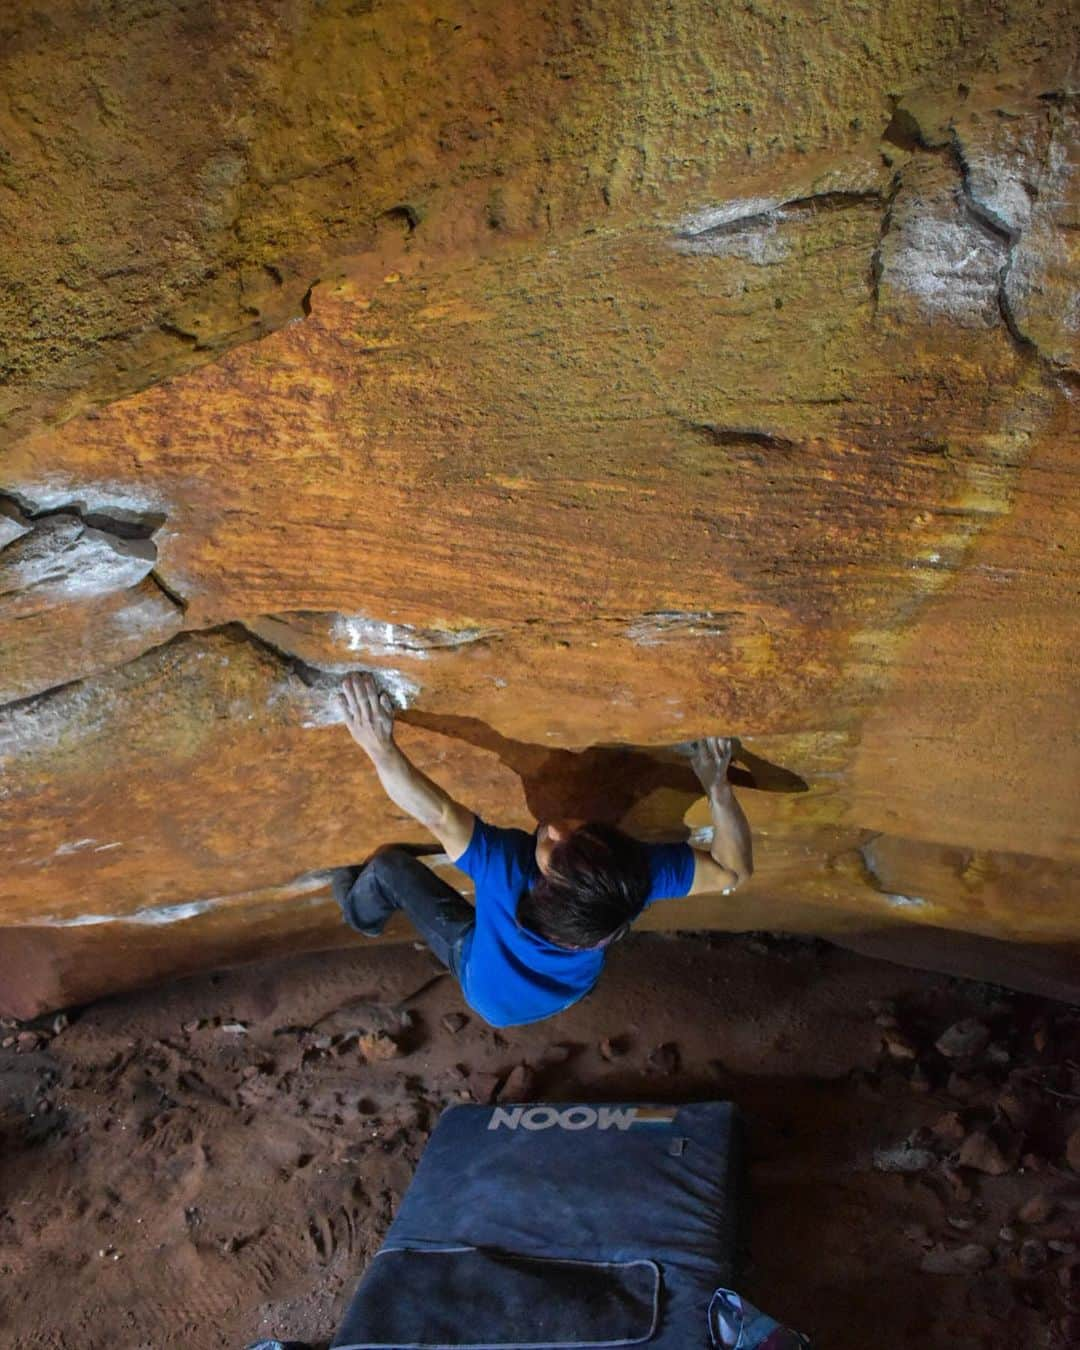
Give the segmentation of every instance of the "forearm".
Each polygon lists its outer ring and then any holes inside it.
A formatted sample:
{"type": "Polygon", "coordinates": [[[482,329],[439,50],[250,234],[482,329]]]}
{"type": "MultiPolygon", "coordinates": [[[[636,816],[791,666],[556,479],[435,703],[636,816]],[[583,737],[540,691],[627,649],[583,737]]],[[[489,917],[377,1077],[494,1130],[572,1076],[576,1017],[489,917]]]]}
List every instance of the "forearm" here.
{"type": "Polygon", "coordinates": [[[372,762],[384,790],[393,802],[432,832],[438,834],[448,814],[456,805],[448,793],[430,779],[414,765],[394,742],[372,757],[372,762]]]}
{"type": "Polygon", "coordinates": [[[728,782],[724,781],[711,787],[708,794],[713,827],[713,838],[710,852],[715,862],[731,871],[741,882],[753,874],[752,838],[749,823],[728,782]]]}

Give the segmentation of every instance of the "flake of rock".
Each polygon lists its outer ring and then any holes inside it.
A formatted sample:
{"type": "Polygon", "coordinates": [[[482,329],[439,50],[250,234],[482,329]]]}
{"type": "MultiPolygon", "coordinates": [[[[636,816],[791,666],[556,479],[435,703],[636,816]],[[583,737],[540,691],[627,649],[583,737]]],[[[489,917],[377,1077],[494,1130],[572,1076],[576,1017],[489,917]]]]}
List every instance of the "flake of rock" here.
{"type": "Polygon", "coordinates": [[[989,1043],[991,1033],[984,1023],[975,1018],[967,1018],[952,1024],[935,1042],[936,1049],[947,1058],[952,1059],[971,1058],[980,1054],[989,1043]]]}
{"type": "Polygon", "coordinates": [[[69,1026],[69,1019],[67,1015],[63,1013],[59,1013],[53,1019],[51,1023],[51,1031],[53,1036],[61,1034],[69,1026]]]}
{"type": "Polygon", "coordinates": [[[931,1127],[932,1133],[941,1140],[953,1142],[959,1142],[965,1138],[967,1132],[959,1113],[952,1111],[941,1114],[931,1127]]]}
{"type": "Polygon", "coordinates": [[[1080,1248],[1076,1242],[1065,1239],[1053,1238],[1047,1240],[1046,1247],[1057,1255],[1071,1256],[1075,1255],[1080,1248]]]}
{"type": "Polygon", "coordinates": [[[665,1043],[655,1048],[648,1057],[648,1065],[654,1071],[663,1075],[668,1076],[678,1073],[681,1063],[681,1057],[677,1046],[673,1043],[665,1043]]]}
{"type": "Polygon", "coordinates": [[[882,1046],[886,1053],[894,1059],[912,1061],[916,1059],[918,1053],[917,1048],[911,1039],[904,1033],[896,1029],[889,1029],[884,1032],[881,1038],[882,1046]]]}
{"type": "Polygon", "coordinates": [[[16,1042],[15,1036],[7,1036],[0,1043],[0,1047],[7,1049],[15,1046],[16,1042]]]}
{"type": "Polygon", "coordinates": [[[1015,1228],[1010,1225],[1002,1225],[998,1231],[998,1238],[1005,1243],[1010,1244],[1016,1241],[1017,1234],[1015,1228]]]}
{"type": "Polygon", "coordinates": [[[978,1130],[972,1132],[964,1141],[957,1160],[960,1167],[967,1167],[991,1175],[1002,1175],[1010,1171],[1014,1164],[997,1140],[986,1131],[978,1130]]]}
{"type": "Polygon", "coordinates": [[[357,1048],[367,1061],[385,1061],[400,1055],[400,1048],[393,1038],[381,1031],[360,1033],[357,1040],[357,1048]]]}
{"type": "Polygon", "coordinates": [[[889,1173],[911,1174],[925,1171],[933,1167],[936,1161],[934,1154],[927,1149],[901,1146],[893,1149],[879,1149],[874,1152],[873,1163],[876,1170],[889,1173]]]}
{"type": "Polygon", "coordinates": [[[968,1231],[972,1229],[976,1226],[976,1221],[972,1218],[968,1216],[958,1215],[947,1215],[946,1220],[949,1226],[959,1231],[968,1231]]]}
{"type": "Polygon", "coordinates": [[[452,1035],[456,1035],[467,1025],[469,1018],[464,1014],[460,1012],[448,1012],[442,1016],[440,1020],[442,1025],[447,1032],[452,1035]]]}
{"type": "Polygon", "coordinates": [[[520,1101],[528,1099],[534,1076],[532,1071],[527,1065],[520,1063],[513,1068],[497,1092],[496,1100],[500,1102],[507,1101],[520,1101]]]}
{"type": "Polygon", "coordinates": [[[1053,1198],[1041,1192],[1031,1197],[1017,1210],[1017,1219],[1027,1225],[1035,1225],[1045,1223],[1054,1214],[1055,1206],[1053,1198]]]}
{"type": "Polygon", "coordinates": [[[1068,1139],[1065,1152],[1066,1160],[1071,1168],[1076,1172],[1080,1172],[1080,1126],[1073,1130],[1068,1139]]]}
{"type": "Polygon", "coordinates": [[[43,1042],[43,1038],[38,1033],[31,1031],[23,1031],[18,1033],[15,1039],[17,1050],[21,1053],[37,1050],[43,1042]]]}
{"type": "Polygon", "coordinates": [[[224,1022],[220,1025],[219,1030],[224,1033],[232,1035],[246,1035],[248,1032],[248,1027],[246,1023],[236,1020],[224,1022]]]}
{"type": "Polygon", "coordinates": [[[968,1244],[950,1249],[940,1245],[924,1255],[919,1268],[926,1273],[941,1275],[969,1275],[985,1269],[992,1264],[992,1256],[988,1248],[980,1244],[968,1244]]]}
{"type": "Polygon", "coordinates": [[[1022,1268],[1027,1271],[1036,1271],[1042,1269],[1047,1263],[1049,1256],[1047,1245],[1039,1239],[1033,1238],[1027,1238],[1021,1244],[1019,1252],[1019,1259],[1022,1268]]]}

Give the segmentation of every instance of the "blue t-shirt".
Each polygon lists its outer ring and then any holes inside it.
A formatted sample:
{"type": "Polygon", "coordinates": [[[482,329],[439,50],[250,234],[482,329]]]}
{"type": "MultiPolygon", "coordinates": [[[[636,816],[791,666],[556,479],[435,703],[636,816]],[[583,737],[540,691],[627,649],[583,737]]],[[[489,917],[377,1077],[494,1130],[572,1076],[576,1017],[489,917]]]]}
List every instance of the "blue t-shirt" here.
{"type": "MultiPolygon", "coordinates": [[[[605,959],[605,950],[572,950],[556,945],[518,924],[517,903],[540,876],[535,858],[536,836],[517,829],[499,829],[477,818],[468,848],[455,864],[475,881],[476,924],[462,951],[460,977],[468,1004],[493,1026],[506,1026],[532,1023],[564,1010],[587,994],[597,981],[605,959]]],[[[651,882],[646,902],[688,894],[694,871],[694,851],[686,844],[646,844],[651,882]]]]}

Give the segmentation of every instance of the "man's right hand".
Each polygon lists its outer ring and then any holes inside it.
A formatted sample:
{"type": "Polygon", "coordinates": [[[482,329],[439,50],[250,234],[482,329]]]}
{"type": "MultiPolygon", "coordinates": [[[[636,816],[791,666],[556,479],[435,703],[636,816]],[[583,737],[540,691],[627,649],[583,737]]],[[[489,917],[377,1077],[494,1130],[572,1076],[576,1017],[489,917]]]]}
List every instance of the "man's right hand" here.
{"type": "Polygon", "coordinates": [[[693,742],[690,749],[691,764],[706,792],[712,792],[727,785],[727,771],[737,744],[735,738],[723,737],[707,737],[693,742]]]}
{"type": "Polygon", "coordinates": [[[345,678],[339,697],[345,723],[352,737],[374,762],[382,759],[393,746],[394,705],[389,695],[380,689],[371,675],[366,673],[352,673],[345,678]]]}

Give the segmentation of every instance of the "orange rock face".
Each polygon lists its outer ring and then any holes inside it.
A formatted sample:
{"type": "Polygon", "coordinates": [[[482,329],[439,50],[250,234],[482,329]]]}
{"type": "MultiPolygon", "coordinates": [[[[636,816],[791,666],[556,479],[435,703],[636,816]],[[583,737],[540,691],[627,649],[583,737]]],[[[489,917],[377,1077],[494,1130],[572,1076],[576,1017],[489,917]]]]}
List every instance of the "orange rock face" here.
{"type": "Polygon", "coordinates": [[[1078,949],[1075,654],[1079,177],[1068,6],[1025,6],[1002,25],[979,5],[905,4],[815,17],[676,5],[661,25],[648,5],[462,9],[345,4],[231,7],[217,19],[114,16],[108,32],[18,6],[9,24],[3,211],[12,284],[0,527],[1,978],[7,1009],[25,1013],[195,968],[341,940],[322,872],[423,833],[390,805],[338,722],[332,688],[347,669],[376,669],[402,708],[402,741],[423,767],[481,813],[513,825],[555,814],[599,816],[649,836],[679,837],[708,821],[678,744],[704,733],[735,732],[757,850],[754,882],[736,897],[662,906],[653,922],[863,936],[917,929],[963,970],[963,936],[1012,942],[1017,973],[1078,949]]]}

